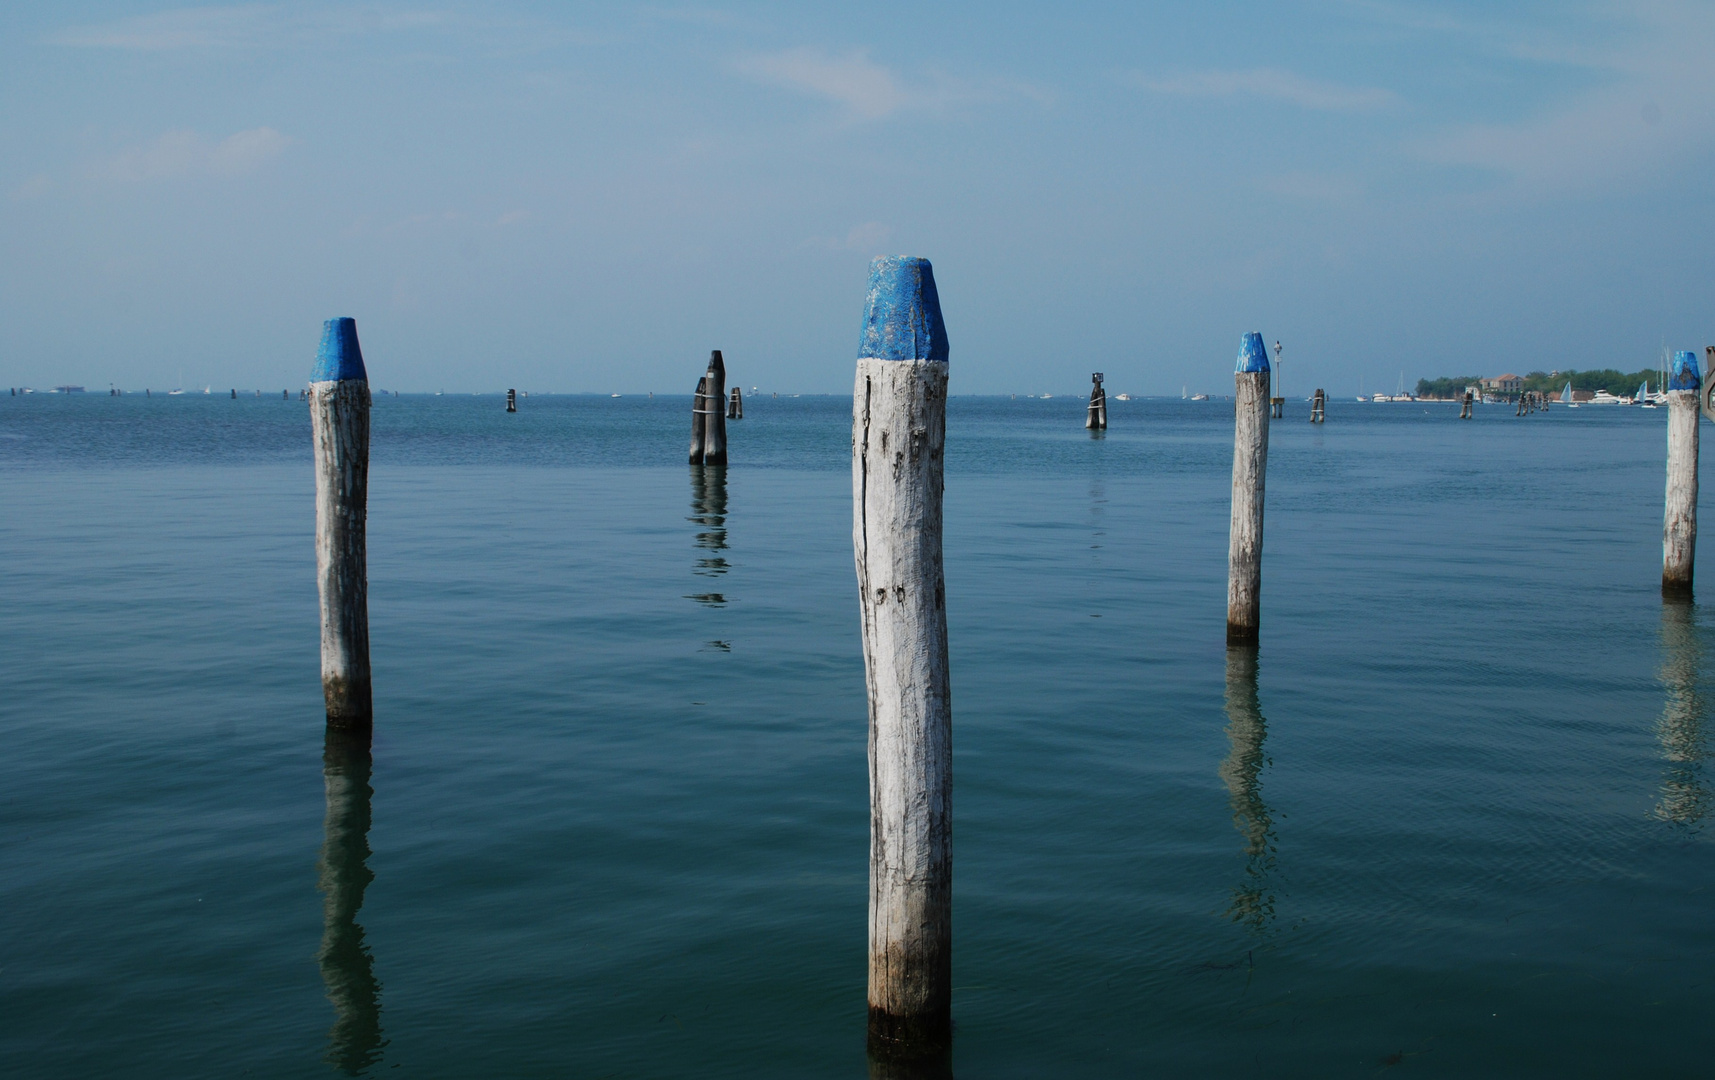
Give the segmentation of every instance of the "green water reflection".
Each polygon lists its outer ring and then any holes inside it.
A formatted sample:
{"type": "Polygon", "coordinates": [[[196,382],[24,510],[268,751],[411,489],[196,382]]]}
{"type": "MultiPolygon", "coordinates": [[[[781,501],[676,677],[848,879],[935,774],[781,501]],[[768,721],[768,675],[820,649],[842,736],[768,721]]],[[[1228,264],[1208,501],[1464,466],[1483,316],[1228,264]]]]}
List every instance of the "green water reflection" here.
{"type": "Polygon", "coordinates": [[[1653,813],[1660,819],[1684,826],[1697,825],[1709,811],[1710,796],[1701,770],[1707,743],[1705,720],[1707,706],[1698,686],[1702,646],[1693,603],[1665,602],[1662,609],[1661,633],[1662,659],[1660,678],[1667,699],[1656,729],[1663,757],[1668,763],[1661,780],[1660,795],[1653,813]]]}
{"type": "Polygon", "coordinates": [[[328,729],[324,753],[324,777],[326,804],[325,839],[318,865],[318,886],[323,895],[324,930],[317,959],[328,997],[338,1014],[329,1032],[325,1062],[353,1076],[380,1061],[384,1045],[380,1020],[380,984],[374,973],[374,958],[364,940],[364,928],[356,920],[366,888],[375,877],[366,865],[370,853],[367,838],[371,822],[371,756],[369,732],[344,732],[328,729]]]}
{"type": "Polygon", "coordinates": [[[1234,825],[1244,839],[1245,867],[1243,880],[1235,888],[1227,911],[1228,917],[1260,933],[1268,929],[1275,916],[1275,833],[1270,809],[1262,797],[1261,776],[1270,759],[1265,755],[1266,721],[1261,711],[1258,684],[1258,649],[1254,646],[1229,647],[1226,654],[1225,709],[1229,721],[1226,732],[1231,747],[1218,772],[1228,790],[1234,825]]]}

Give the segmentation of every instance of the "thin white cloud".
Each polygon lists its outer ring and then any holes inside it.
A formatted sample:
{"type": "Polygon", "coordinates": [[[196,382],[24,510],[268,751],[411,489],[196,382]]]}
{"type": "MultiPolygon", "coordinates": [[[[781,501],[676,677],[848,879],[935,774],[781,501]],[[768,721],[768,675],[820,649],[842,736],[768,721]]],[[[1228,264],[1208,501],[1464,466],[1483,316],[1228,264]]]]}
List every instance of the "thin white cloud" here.
{"type": "Polygon", "coordinates": [[[101,164],[94,172],[99,178],[128,183],[192,176],[232,176],[250,172],[283,152],[292,140],[273,128],[264,126],[236,133],[218,141],[193,131],[181,130],[167,132],[149,143],[128,149],[101,164]]]}
{"type": "Polygon", "coordinates": [[[441,12],[373,9],[341,10],[336,9],[310,10],[291,6],[250,4],[173,9],[99,24],[70,28],[49,37],[50,42],[61,46],[149,51],[250,48],[311,42],[328,36],[431,28],[446,25],[450,18],[441,12]]]}
{"type": "Polygon", "coordinates": [[[914,103],[894,71],[871,62],[863,51],[854,51],[843,56],[832,56],[815,49],[799,48],[779,53],[749,57],[736,64],[740,72],[757,79],[825,98],[845,106],[853,116],[865,119],[878,119],[914,103]]]}
{"type": "Polygon", "coordinates": [[[1275,68],[1259,68],[1247,70],[1215,70],[1164,75],[1152,75],[1142,72],[1128,72],[1121,78],[1129,84],[1161,94],[1189,97],[1257,97],[1283,101],[1309,110],[1343,112],[1364,112],[1380,110],[1394,103],[1397,97],[1389,90],[1371,87],[1357,87],[1307,78],[1291,71],[1275,68]]]}
{"type": "Polygon", "coordinates": [[[968,80],[933,71],[912,77],[872,61],[864,50],[854,50],[838,56],[814,48],[797,48],[776,53],[752,55],[737,60],[732,67],[743,76],[839,104],[853,120],[878,120],[907,110],[938,111],[962,105],[985,103],[1020,97],[1046,103],[1053,96],[1040,88],[1024,83],[1001,80],[968,80]]]}
{"type": "Polygon", "coordinates": [[[1715,48],[1715,8],[1662,2],[1622,9],[1633,17],[1626,33],[1610,35],[1608,48],[1582,51],[1576,64],[1593,69],[1598,85],[1570,94],[1518,121],[1465,124],[1407,142],[1407,151],[1434,164],[1469,167],[1498,174],[1518,188],[1539,191],[1599,190],[1660,175],[1715,148],[1715,96],[1709,91],[1708,57],[1715,48]]]}

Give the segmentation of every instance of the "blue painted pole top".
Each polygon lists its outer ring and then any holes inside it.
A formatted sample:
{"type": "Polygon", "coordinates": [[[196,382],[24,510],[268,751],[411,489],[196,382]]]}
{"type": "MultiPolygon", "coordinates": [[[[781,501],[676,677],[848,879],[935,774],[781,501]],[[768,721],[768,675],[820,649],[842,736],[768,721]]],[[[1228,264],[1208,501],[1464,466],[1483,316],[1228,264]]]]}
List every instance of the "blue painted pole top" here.
{"type": "Polygon", "coordinates": [[[875,257],[870,268],[869,286],[859,351],[859,359],[948,361],[949,348],[931,264],[927,259],[905,256],[875,257]]]}
{"type": "Polygon", "coordinates": [[[1260,332],[1251,332],[1244,335],[1238,355],[1236,373],[1267,372],[1271,370],[1266,348],[1260,332]]]}
{"type": "Polygon", "coordinates": [[[1701,385],[1700,370],[1696,354],[1690,351],[1678,351],[1674,355],[1668,387],[1669,390],[1699,390],[1701,385]]]}
{"type": "Polygon", "coordinates": [[[315,366],[310,382],[351,380],[368,381],[360,348],[354,319],[349,316],[326,320],[315,366]]]}

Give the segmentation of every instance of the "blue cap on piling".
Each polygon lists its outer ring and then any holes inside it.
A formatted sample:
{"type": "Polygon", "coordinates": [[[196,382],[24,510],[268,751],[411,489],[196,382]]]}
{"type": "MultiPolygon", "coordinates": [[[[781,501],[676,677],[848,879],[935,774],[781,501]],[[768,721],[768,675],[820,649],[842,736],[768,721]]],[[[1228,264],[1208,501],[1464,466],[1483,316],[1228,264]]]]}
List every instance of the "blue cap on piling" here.
{"type": "Polygon", "coordinates": [[[355,320],[349,316],[327,320],[324,324],[324,331],[311,378],[311,382],[354,380],[368,381],[356,331],[355,320]]]}
{"type": "Polygon", "coordinates": [[[1259,372],[1270,372],[1270,366],[1265,345],[1260,332],[1252,332],[1244,335],[1238,355],[1236,373],[1259,372]]]}
{"type": "Polygon", "coordinates": [[[868,293],[859,350],[859,359],[947,361],[949,349],[931,264],[927,259],[904,256],[876,257],[871,263],[868,293]]]}
{"type": "Polygon", "coordinates": [[[1674,355],[1668,387],[1669,390],[1699,390],[1701,384],[1700,371],[1696,355],[1690,351],[1678,351],[1674,355]]]}

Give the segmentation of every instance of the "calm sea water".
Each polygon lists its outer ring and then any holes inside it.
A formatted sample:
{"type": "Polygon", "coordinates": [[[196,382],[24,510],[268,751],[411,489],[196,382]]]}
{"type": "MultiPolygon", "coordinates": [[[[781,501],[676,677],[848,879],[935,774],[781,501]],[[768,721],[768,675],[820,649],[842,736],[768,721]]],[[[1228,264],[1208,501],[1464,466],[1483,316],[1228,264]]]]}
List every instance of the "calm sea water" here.
{"type": "MultiPolygon", "coordinates": [[[[323,741],[307,408],[297,400],[39,396],[0,400],[0,1071],[12,1076],[863,1077],[867,818],[864,693],[850,541],[849,399],[756,397],[732,429],[730,469],[687,469],[688,398],[529,398],[509,417],[499,397],[387,397],[375,403],[369,549],[377,724],[372,753],[323,741]]],[[[1715,852],[1709,827],[1715,612],[1658,598],[1665,410],[1581,408],[1520,419],[1496,405],[1461,424],[1455,406],[1333,404],[1318,428],[1298,401],[1271,434],[1262,646],[1253,654],[1223,647],[1231,408],[1219,402],[1113,401],[1105,439],[1081,430],[1082,401],[955,398],[949,403],[946,554],[955,710],[955,1071],[957,1076],[1707,1076],[1715,1046],[1715,852]]]]}

